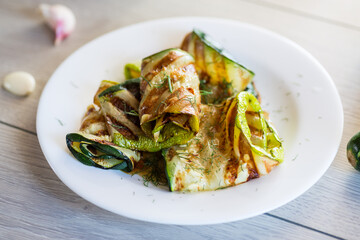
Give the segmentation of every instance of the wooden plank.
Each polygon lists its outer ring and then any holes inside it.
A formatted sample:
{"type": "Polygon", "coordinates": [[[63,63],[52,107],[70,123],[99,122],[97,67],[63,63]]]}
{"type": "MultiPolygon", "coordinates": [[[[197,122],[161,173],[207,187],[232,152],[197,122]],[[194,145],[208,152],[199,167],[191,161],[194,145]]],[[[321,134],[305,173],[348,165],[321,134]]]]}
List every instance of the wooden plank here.
{"type": "Polygon", "coordinates": [[[258,3],[265,6],[276,8],[280,9],[287,12],[290,12],[319,20],[320,20],[334,24],[336,24],[355,29],[360,29],[360,17],[358,13],[360,8],[360,2],[356,0],[317,0],[315,1],[309,0],[255,0],[255,1],[251,0],[250,1],[258,3]]]}
{"type": "Polygon", "coordinates": [[[360,228],[358,224],[360,217],[360,203],[358,200],[360,197],[359,187],[360,181],[360,174],[350,167],[343,169],[337,169],[333,165],[319,182],[303,195],[290,203],[270,213],[285,218],[326,232],[340,236],[346,239],[358,239],[360,228]]]}
{"type": "MultiPolygon", "coordinates": [[[[37,6],[44,1],[26,1],[21,3],[14,1],[6,1],[1,3],[0,12],[0,26],[1,30],[0,34],[1,38],[0,45],[1,52],[0,57],[1,64],[0,69],[0,76],[1,78],[11,71],[22,70],[27,71],[34,75],[37,81],[37,86],[34,92],[28,97],[20,97],[14,96],[7,92],[2,87],[0,90],[0,120],[34,132],[37,106],[41,92],[47,81],[58,66],[64,59],[81,46],[92,39],[112,29],[123,25],[117,25],[117,22],[110,22],[113,24],[105,24],[100,18],[103,13],[94,14],[99,18],[91,18],[93,21],[84,21],[85,25],[80,21],[74,34],[60,46],[54,48],[53,43],[54,35],[45,24],[41,17],[37,6]],[[100,27],[100,21],[103,26],[100,27]]],[[[81,12],[81,4],[77,6],[71,6],[79,16],[81,12]]],[[[84,20],[88,18],[90,14],[88,10],[82,17],[84,20]]]]}
{"type": "Polygon", "coordinates": [[[0,188],[2,193],[0,197],[0,237],[8,239],[118,239],[168,239],[173,235],[180,239],[264,239],[334,239],[329,236],[267,215],[263,215],[246,220],[225,224],[205,226],[185,226],[165,225],[143,222],[125,218],[103,210],[82,199],[70,190],[56,177],[43,156],[35,136],[0,124],[0,130],[7,138],[0,138],[0,144],[5,151],[0,151],[0,188]]]}

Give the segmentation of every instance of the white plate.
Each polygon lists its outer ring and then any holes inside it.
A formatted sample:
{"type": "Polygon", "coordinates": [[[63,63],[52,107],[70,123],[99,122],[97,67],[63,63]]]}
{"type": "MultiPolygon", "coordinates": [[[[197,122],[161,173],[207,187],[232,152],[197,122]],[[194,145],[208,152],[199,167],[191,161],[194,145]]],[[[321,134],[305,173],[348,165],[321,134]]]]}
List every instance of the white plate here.
{"type": "Polygon", "coordinates": [[[244,219],[272,210],[296,198],[312,186],[324,173],[330,165],[336,154],[342,134],[343,124],[343,113],[340,98],[332,80],[323,67],[305,50],[289,40],[267,30],[235,21],[203,18],[177,18],[152,21],[134,25],[111,32],[83,46],[62,63],[48,82],[41,96],[37,116],[37,131],[40,144],[46,158],[57,176],[71,189],[80,196],[98,206],[124,216],[141,220],[162,223],[191,225],[220,223],[244,219]],[[125,63],[135,61],[163,49],[179,46],[186,33],[190,32],[193,28],[199,28],[210,35],[227,49],[243,64],[255,72],[255,82],[263,98],[262,105],[264,110],[269,111],[271,117],[284,141],[285,151],[285,161],[268,175],[238,186],[216,191],[191,194],[173,193],[164,188],[143,185],[142,179],[136,176],[132,177],[119,171],[99,169],[82,165],[68,151],[65,142],[65,134],[77,131],[86,108],[92,102],[92,98],[101,80],[106,79],[119,81],[123,79],[123,67],[125,63]]]}

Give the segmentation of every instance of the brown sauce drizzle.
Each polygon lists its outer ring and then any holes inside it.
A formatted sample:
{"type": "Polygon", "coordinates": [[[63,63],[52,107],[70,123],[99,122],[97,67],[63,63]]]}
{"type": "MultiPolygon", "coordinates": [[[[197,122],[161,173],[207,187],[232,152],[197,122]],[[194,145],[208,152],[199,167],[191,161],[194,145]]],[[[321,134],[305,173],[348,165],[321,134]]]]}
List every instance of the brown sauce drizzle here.
{"type": "MultiPolygon", "coordinates": [[[[167,55],[162,58],[152,69],[151,71],[144,76],[146,79],[150,80],[156,75],[164,68],[165,68],[173,62],[178,58],[182,56],[183,55],[179,55],[176,51],[170,51],[167,55]]],[[[142,68],[146,66],[146,65],[142,67],[142,68]]]]}
{"type": "Polygon", "coordinates": [[[109,125],[121,134],[128,139],[132,140],[136,140],[137,138],[137,137],[130,129],[125,126],[120,122],[115,119],[114,117],[107,115],[106,116],[106,123],[109,125]]]}
{"type": "Polygon", "coordinates": [[[226,174],[226,179],[229,181],[230,185],[235,185],[235,181],[236,181],[238,175],[237,175],[239,164],[239,160],[234,157],[233,157],[227,162],[225,174],[226,174]]]}
{"type": "Polygon", "coordinates": [[[140,125],[140,121],[138,116],[135,116],[130,114],[126,114],[128,112],[136,112],[137,114],[137,110],[136,110],[129,105],[122,99],[118,97],[111,97],[110,99],[110,103],[115,106],[118,110],[122,111],[125,113],[127,118],[136,125],[140,125]]]}
{"type": "Polygon", "coordinates": [[[228,133],[230,138],[229,140],[229,144],[231,148],[233,148],[234,140],[234,136],[235,120],[237,112],[237,110],[235,106],[232,110],[230,117],[231,120],[228,126],[228,133]]]}
{"type": "Polygon", "coordinates": [[[189,44],[192,39],[193,33],[191,32],[188,34],[187,34],[183,41],[181,45],[181,49],[185,51],[188,51],[189,44]]]}
{"type": "Polygon", "coordinates": [[[100,130],[95,133],[94,134],[94,135],[99,136],[104,136],[109,135],[108,130],[106,129],[102,129],[104,130],[100,130]]]}
{"type": "Polygon", "coordinates": [[[140,107],[139,113],[140,111],[140,117],[145,114],[151,114],[156,113],[166,106],[162,103],[158,103],[159,97],[157,96],[162,96],[165,91],[167,91],[167,88],[152,88],[147,97],[146,101],[143,101],[143,103],[140,107]],[[159,105],[161,104],[162,106],[159,105]]]}
{"type": "Polygon", "coordinates": [[[243,158],[242,160],[247,163],[248,168],[249,172],[250,175],[249,175],[248,179],[256,178],[260,176],[259,175],[256,169],[255,163],[253,158],[253,154],[252,153],[251,148],[246,138],[242,132],[241,131],[239,142],[239,146],[240,156],[242,156],[243,158]],[[246,153],[249,157],[249,159],[248,160],[244,158],[245,155],[246,153]]]}

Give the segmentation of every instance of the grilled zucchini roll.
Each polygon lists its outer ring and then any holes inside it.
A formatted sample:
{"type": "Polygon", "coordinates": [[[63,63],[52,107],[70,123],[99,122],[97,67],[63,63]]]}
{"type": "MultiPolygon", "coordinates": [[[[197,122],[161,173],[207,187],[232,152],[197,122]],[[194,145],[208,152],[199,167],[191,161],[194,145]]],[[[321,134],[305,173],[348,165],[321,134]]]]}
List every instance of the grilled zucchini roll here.
{"type": "Polygon", "coordinates": [[[240,64],[228,53],[207,35],[199,30],[195,29],[185,37],[180,48],[191,54],[195,59],[196,68],[200,79],[205,81],[207,91],[211,90],[214,93],[210,96],[207,95],[204,102],[215,103],[219,102],[242,91],[251,83],[254,73],[240,64]]]}
{"type": "Polygon", "coordinates": [[[239,184],[266,174],[270,172],[272,168],[283,161],[283,148],[278,136],[274,129],[266,119],[265,119],[257,99],[251,94],[247,92],[241,92],[234,98],[225,102],[220,106],[202,106],[202,118],[200,130],[196,137],[184,145],[171,147],[163,152],[166,162],[166,169],[169,185],[171,191],[201,191],[214,190],[239,184]]]}
{"type": "Polygon", "coordinates": [[[108,132],[105,120],[100,111],[93,105],[89,106],[80,129],[80,132],[76,133],[71,133],[66,135],[66,142],[67,146],[76,159],[86,165],[107,169],[115,169],[130,172],[134,169],[135,162],[140,161],[140,154],[139,152],[119,147],[112,143],[111,138],[108,132]]]}
{"type": "Polygon", "coordinates": [[[193,135],[199,131],[199,105],[201,100],[199,92],[199,79],[195,70],[194,59],[191,55],[179,49],[167,49],[143,59],[141,69],[142,78],[140,88],[142,95],[139,110],[141,127],[148,136],[160,143],[181,136],[181,141],[175,141],[179,144],[183,143],[193,137],[193,135]]]}
{"type": "Polygon", "coordinates": [[[181,144],[187,141],[192,135],[187,131],[177,132],[178,128],[170,124],[166,125],[163,136],[165,140],[156,142],[155,140],[144,133],[140,126],[139,114],[138,112],[140,96],[140,78],[136,79],[131,79],[117,85],[115,82],[105,81],[102,82],[99,89],[104,90],[96,95],[95,99],[100,105],[103,119],[113,143],[117,145],[128,149],[151,152],[156,152],[172,146],[176,144],[181,144]]]}
{"type": "Polygon", "coordinates": [[[101,110],[106,122],[110,136],[114,137],[115,134],[120,134],[129,139],[136,140],[138,136],[143,135],[143,131],[141,130],[140,125],[138,114],[139,102],[133,93],[124,86],[127,82],[111,86],[106,89],[99,94],[98,95],[99,103],[100,101],[101,110]]]}

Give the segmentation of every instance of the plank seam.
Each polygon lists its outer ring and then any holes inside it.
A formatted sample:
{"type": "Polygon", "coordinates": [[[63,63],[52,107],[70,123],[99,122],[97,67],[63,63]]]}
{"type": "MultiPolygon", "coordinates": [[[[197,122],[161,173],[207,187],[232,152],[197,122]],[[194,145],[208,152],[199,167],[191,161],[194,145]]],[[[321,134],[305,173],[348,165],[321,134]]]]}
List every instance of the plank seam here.
{"type": "Polygon", "coordinates": [[[268,213],[263,214],[277,219],[288,223],[293,224],[300,227],[317,232],[318,233],[331,237],[335,239],[341,240],[345,240],[345,239],[331,234],[308,226],[292,221],[285,218],[284,218],[268,213]]]}
{"type": "Polygon", "coordinates": [[[2,121],[0,121],[0,124],[2,124],[12,128],[14,128],[21,131],[37,136],[36,132],[33,132],[29,130],[19,127],[16,126],[2,121]]]}

